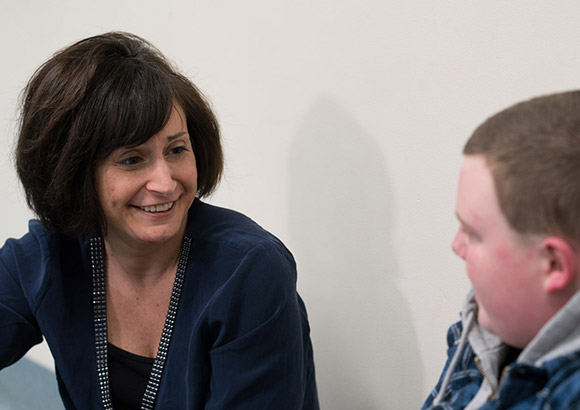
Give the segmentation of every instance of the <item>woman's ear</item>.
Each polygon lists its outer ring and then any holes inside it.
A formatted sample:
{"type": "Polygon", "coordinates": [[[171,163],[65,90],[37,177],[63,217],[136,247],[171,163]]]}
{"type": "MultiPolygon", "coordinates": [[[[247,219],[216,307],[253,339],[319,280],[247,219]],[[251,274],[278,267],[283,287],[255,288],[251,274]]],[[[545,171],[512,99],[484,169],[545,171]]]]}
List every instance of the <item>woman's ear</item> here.
{"type": "Polygon", "coordinates": [[[568,242],[561,238],[552,236],[546,238],[542,241],[542,245],[546,259],[544,267],[545,279],[545,288],[550,293],[554,293],[569,290],[571,286],[575,288],[573,290],[575,293],[578,280],[577,281],[578,258],[579,256],[573,247],[568,242]]]}

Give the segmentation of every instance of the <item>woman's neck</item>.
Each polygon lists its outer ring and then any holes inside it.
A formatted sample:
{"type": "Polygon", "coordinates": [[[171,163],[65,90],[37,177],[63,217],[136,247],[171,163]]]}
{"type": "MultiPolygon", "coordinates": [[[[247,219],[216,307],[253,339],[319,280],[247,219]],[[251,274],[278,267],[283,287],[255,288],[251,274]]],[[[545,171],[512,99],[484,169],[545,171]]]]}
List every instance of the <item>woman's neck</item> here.
{"type": "Polygon", "coordinates": [[[183,236],[176,236],[170,240],[160,244],[130,244],[120,238],[112,237],[105,237],[106,263],[108,275],[122,275],[124,279],[145,284],[157,282],[167,275],[173,275],[176,269],[183,240],[183,236]]]}

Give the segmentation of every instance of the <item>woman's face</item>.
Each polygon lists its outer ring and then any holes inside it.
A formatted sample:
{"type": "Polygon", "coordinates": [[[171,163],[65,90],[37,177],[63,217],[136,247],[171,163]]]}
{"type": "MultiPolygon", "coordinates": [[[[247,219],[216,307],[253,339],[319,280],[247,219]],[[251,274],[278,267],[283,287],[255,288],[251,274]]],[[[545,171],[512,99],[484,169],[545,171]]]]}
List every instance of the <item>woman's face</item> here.
{"type": "Polygon", "coordinates": [[[142,145],[131,148],[120,148],[111,153],[96,169],[96,188],[107,226],[107,241],[119,241],[127,246],[139,246],[145,244],[161,244],[173,239],[180,240],[185,231],[188,211],[194,200],[197,189],[197,172],[195,159],[188,132],[184,111],[175,103],[169,120],[164,128],[142,145]]]}

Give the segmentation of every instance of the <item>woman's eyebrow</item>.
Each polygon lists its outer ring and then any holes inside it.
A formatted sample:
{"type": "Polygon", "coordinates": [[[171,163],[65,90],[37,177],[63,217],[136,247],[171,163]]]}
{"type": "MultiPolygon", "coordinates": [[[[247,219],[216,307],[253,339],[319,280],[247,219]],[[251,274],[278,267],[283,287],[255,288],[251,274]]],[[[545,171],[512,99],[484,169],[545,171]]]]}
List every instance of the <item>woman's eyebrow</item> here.
{"type": "Polygon", "coordinates": [[[187,132],[183,131],[178,133],[167,137],[168,140],[171,141],[180,137],[187,134],[187,132]]]}

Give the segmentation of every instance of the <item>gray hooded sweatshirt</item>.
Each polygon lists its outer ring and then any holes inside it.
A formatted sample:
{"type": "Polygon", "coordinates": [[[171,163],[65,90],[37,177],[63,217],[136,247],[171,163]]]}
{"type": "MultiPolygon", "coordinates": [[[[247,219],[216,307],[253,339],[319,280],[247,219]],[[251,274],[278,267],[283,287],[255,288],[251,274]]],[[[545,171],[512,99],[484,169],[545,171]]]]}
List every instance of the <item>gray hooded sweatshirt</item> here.
{"type": "MultiPolygon", "coordinates": [[[[479,362],[477,364],[484,377],[477,393],[465,408],[467,410],[477,409],[498,392],[501,381],[501,375],[504,369],[500,369],[511,349],[499,337],[489,332],[479,325],[477,318],[477,308],[473,288],[468,294],[462,310],[462,322],[463,330],[458,348],[450,364],[437,396],[433,402],[433,406],[440,403],[456,366],[468,341],[479,362]]],[[[580,291],[570,299],[566,305],[543,326],[535,337],[517,357],[516,361],[540,367],[546,361],[580,350],[580,291]]]]}

